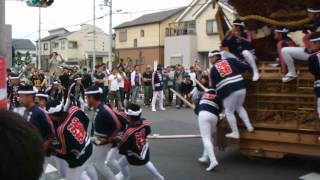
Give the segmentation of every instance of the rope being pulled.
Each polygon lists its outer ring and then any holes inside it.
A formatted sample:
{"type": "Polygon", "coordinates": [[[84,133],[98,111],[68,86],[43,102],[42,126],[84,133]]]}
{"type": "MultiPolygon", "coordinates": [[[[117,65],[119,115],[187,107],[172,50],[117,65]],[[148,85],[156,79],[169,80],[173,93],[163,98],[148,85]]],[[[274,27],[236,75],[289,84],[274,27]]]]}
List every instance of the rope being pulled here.
{"type": "Polygon", "coordinates": [[[254,20],[261,21],[261,22],[275,26],[288,27],[293,27],[302,26],[306,24],[310,23],[311,20],[309,18],[305,18],[301,20],[295,21],[280,21],[265,17],[257,15],[250,15],[246,16],[240,18],[243,20],[254,20]]]}

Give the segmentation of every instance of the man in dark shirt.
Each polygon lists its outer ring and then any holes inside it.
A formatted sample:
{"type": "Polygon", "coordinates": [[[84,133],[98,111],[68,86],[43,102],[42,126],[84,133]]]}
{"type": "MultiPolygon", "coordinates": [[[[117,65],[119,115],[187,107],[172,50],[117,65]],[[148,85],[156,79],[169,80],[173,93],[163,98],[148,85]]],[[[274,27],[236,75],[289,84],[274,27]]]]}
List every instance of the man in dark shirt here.
{"type": "Polygon", "coordinates": [[[64,92],[65,100],[68,93],[68,91],[70,84],[70,76],[69,69],[66,67],[64,67],[63,70],[63,74],[59,77],[61,84],[64,88],[64,92]]]}
{"type": "Polygon", "coordinates": [[[107,90],[104,85],[106,76],[104,72],[103,71],[103,66],[101,65],[97,65],[96,68],[96,73],[94,75],[94,85],[99,87],[103,89],[103,93],[102,98],[103,96],[103,102],[107,103],[107,90]]]}
{"type": "Polygon", "coordinates": [[[144,91],[144,103],[146,106],[150,106],[151,101],[152,97],[152,87],[151,83],[152,77],[152,70],[150,65],[149,64],[146,68],[146,70],[143,74],[144,91]]]}
{"type": "Polygon", "coordinates": [[[91,86],[92,86],[92,80],[91,76],[88,72],[87,68],[84,68],[83,70],[83,74],[82,78],[83,76],[82,83],[83,85],[85,89],[86,89],[91,86]]]}

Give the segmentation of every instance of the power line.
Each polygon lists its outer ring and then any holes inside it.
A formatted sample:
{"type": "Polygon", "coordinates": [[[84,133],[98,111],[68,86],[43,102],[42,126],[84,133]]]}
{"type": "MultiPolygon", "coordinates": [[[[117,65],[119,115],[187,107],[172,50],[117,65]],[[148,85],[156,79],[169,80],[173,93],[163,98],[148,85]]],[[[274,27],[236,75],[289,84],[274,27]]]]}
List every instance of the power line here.
{"type": "MultiPolygon", "coordinates": [[[[111,13],[114,15],[130,15],[143,13],[150,12],[159,12],[164,11],[171,10],[179,8],[181,8],[181,6],[179,7],[162,8],[156,9],[143,10],[128,12],[130,11],[124,12],[119,12],[111,13]]],[[[91,19],[83,22],[70,25],[62,26],[60,27],[68,28],[78,26],[87,23],[93,22],[94,19],[91,19]]],[[[205,3],[191,5],[193,4],[191,4],[185,7],[186,9],[192,7],[200,6],[205,5],[212,3],[213,2],[207,2],[205,3]]],[[[109,14],[106,14],[99,17],[95,18],[95,20],[99,20],[104,18],[105,17],[109,16],[109,14]]],[[[26,38],[31,36],[38,32],[38,30],[27,35],[22,37],[22,38],[26,38]]],[[[47,31],[51,29],[49,29],[44,29],[41,31],[47,31]]],[[[11,1],[20,1],[18,0],[8,0],[11,1]]]]}

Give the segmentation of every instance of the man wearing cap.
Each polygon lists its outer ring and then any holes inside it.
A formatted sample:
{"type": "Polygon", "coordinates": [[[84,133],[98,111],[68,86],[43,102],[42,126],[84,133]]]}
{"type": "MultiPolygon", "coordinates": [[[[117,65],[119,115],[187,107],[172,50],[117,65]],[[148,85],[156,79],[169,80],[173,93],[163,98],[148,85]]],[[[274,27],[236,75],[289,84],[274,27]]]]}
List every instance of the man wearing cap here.
{"type": "Polygon", "coordinates": [[[238,59],[244,60],[249,64],[252,70],[253,74],[252,80],[254,81],[258,81],[260,77],[256,63],[256,58],[254,54],[255,50],[251,42],[251,37],[249,33],[248,33],[244,30],[245,24],[242,20],[238,19],[236,19],[233,23],[233,27],[232,31],[229,31],[224,39],[223,38],[222,45],[222,49],[230,52],[235,55],[238,59]]]}
{"type": "Polygon", "coordinates": [[[156,104],[157,98],[159,101],[159,105],[161,110],[165,110],[164,105],[163,107],[164,100],[163,83],[162,66],[163,65],[159,65],[158,64],[157,69],[152,75],[152,81],[151,79],[153,93],[152,102],[151,101],[152,111],[156,112],[156,104]]]}
{"type": "Polygon", "coordinates": [[[288,68],[288,72],[282,79],[282,81],[286,83],[287,82],[294,80],[297,76],[296,69],[295,70],[294,60],[296,59],[300,60],[307,61],[309,57],[313,52],[312,45],[309,40],[309,36],[313,34],[312,33],[320,31],[320,5],[319,5],[308,8],[307,10],[309,18],[312,20],[313,24],[308,30],[305,30],[306,35],[303,39],[305,46],[306,47],[286,47],[281,50],[282,55],[286,63],[288,68]]]}
{"type": "Polygon", "coordinates": [[[275,40],[277,40],[277,51],[279,59],[280,66],[281,72],[283,75],[287,74],[288,71],[286,63],[281,53],[282,48],[287,47],[295,47],[297,46],[295,42],[289,37],[288,38],[289,29],[283,28],[278,28],[274,30],[275,34],[275,40]]]}
{"type": "Polygon", "coordinates": [[[250,122],[247,112],[243,105],[245,100],[246,94],[246,89],[243,76],[241,75],[245,70],[250,70],[250,66],[246,62],[235,59],[223,59],[219,51],[213,51],[209,53],[210,62],[213,66],[210,71],[209,80],[210,87],[214,88],[218,91],[218,96],[222,99],[225,111],[226,116],[232,132],[225,136],[229,138],[239,139],[239,133],[237,125],[237,121],[235,116],[235,112],[237,112],[249,132],[253,132],[254,129],[250,122]]]}
{"type": "Polygon", "coordinates": [[[219,98],[218,97],[215,89],[208,89],[200,98],[196,100],[196,105],[195,112],[198,116],[198,122],[203,145],[203,152],[202,156],[198,159],[199,162],[204,163],[210,162],[210,163],[209,167],[205,170],[209,171],[212,171],[218,164],[214,152],[214,148],[212,135],[216,130],[217,124],[219,120],[219,115],[222,111],[222,104],[219,98]]]}
{"type": "Polygon", "coordinates": [[[20,83],[20,76],[17,74],[11,74],[9,77],[9,86],[7,88],[7,93],[9,102],[10,100],[9,110],[11,110],[11,111],[15,108],[20,107],[20,104],[18,98],[19,97],[18,92],[19,86],[20,88],[23,84],[20,83]]]}
{"type": "Polygon", "coordinates": [[[60,101],[64,100],[64,88],[61,84],[60,81],[56,80],[54,80],[51,86],[48,87],[45,92],[48,96],[49,94],[49,99],[51,100],[55,100],[60,101]]]}
{"type": "Polygon", "coordinates": [[[313,50],[317,53],[315,53],[310,56],[308,61],[309,67],[310,72],[314,75],[315,80],[314,84],[314,88],[317,99],[317,109],[319,120],[320,118],[320,32],[317,32],[315,33],[309,37],[310,42],[314,43],[313,44],[313,50]]]}
{"type": "Polygon", "coordinates": [[[85,99],[84,95],[85,91],[83,86],[82,83],[82,77],[79,75],[77,75],[74,80],[74,82],[70,87],[68,93],[65,108],[66,111],[71,105],[73,105],[77,106],[83,110],[84,110],[84,99],[85,99]]]}
{"type": "Polygon", "coordinates": [[[70,107],[67,112],[63,111],[63,103],[59,101],[48,101],[47,111],[50,117],[50,122],[51,128],[54,132],[55,138],[53,142],[53,153],[57,158],[58,170],[61,176],[67,180],[89,180],[90,178],[83,173],[89,163],[89,159],[92,154],[92,145],[89,134],[87,130],[89,123],[89,119],[84,112],[75,106],[70,107]]]}
{"type": "MultiPolygon", "coordinates": [[[[104,104],[102,99],[103,97],[103,92],[102,88],[97,86],[93,86],[88,88],[85,93],[87,98],[88,106],[94,109],[95,113],[93,123],[94,139],[93,144],[94,142],[93,155],[92,160],[94,169],[100,173],[106,179],[111,179],[115,177],[111,170],[105,167],[105,162],[107,155],[109,151],[112,147],[114,142],[122,126],[120,121],[116,114],[115,114],[111,108],[104,104]]],[[[94,177],[96,175],[89,173],[90,177],[94,177]]]]}

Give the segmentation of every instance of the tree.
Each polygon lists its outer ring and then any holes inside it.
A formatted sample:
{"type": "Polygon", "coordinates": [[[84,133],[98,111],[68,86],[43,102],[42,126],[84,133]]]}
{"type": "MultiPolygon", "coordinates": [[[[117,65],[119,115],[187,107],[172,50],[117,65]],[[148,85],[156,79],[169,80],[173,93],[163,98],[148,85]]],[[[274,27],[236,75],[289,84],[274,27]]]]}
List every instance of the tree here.
{"type": "Polygon", "coordinates": [[[21,53],[18,51],[17,50],[15,57],[15,63],[17,66],[21,66],[23,63],[21,53]]]}
{"type": "Polygon", "coordinates": [[[25,55],[24,64],[27,65],[31,64],[32,61],[31,56],[28,50],[25,55]]]}

